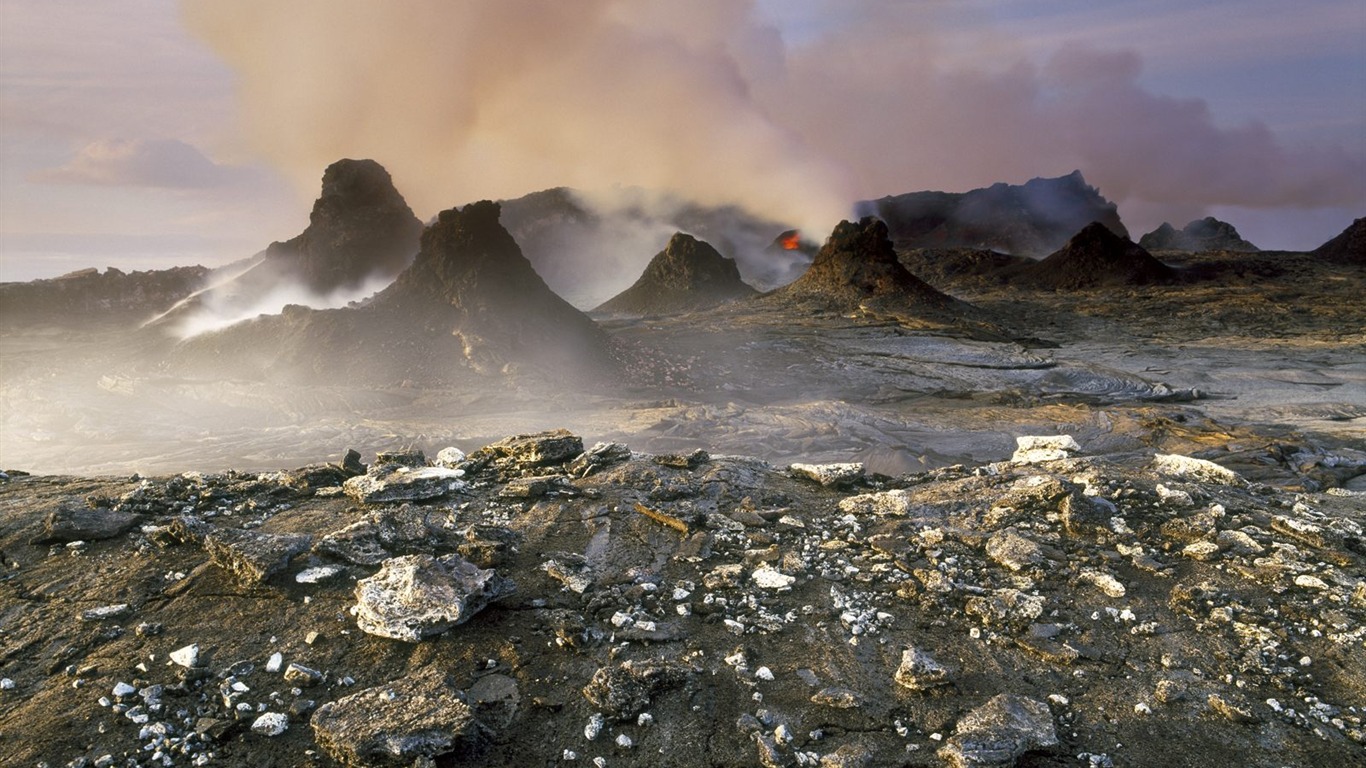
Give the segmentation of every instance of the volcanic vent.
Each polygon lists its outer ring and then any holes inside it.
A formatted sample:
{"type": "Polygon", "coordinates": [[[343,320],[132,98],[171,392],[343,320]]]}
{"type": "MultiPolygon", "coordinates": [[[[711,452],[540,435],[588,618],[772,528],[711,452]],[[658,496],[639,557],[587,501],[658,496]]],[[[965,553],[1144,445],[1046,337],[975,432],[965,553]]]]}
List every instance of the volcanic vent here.
{"type": "Polygon", "coordinates": [[[595,312],[631,315],[673,314],[708,308],[725,302],[757,295],[757,291],[742,281],[735,261],[724,257],[709,244],[684,233],[675,233],[663,251],[654,256],[639,279],[629,288],[598,307],[595,312]]]}
{"type": "Polygon", "coordinates": [[[844,221],[837,225],[805,274],[792,283],[765,296],[763,301],[802,308],[893,317],[903,321],[914,319],[947,319],[972,313],[974,308],[935,289],[905,269],[901,264],[889,238],[886,225],[879,219],[866,217],[856,223],[844,221]]]}

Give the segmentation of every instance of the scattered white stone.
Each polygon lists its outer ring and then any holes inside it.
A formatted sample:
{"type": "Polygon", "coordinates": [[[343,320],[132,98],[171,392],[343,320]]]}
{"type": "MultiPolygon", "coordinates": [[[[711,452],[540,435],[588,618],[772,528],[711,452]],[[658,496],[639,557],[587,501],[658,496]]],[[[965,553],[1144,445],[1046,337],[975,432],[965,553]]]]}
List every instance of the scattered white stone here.
{"type": "Polygon", "coordinates": [[[615,741],[618,746],[624,749],[630,749],[634,744],[632,739],[627,734],[623,733],[618,735],[615,741]]]}
{"type": "Polygon", "coordinates": [[[88,621],[97,621],[112,618],[120,617],[128,613],[130,608],[129,604],[115,604],[87,610],[81,613],[81,619],[88,621]]]}
{"type": "Polygon", "coordinates": [[[268,712],[256,718],[251,726],[251,731],[269,737],[277,736],[285,732],[288,728],[288,717],[281,713],[268,712]]]}
{"type": "Polygon", "coordinates": [[[283,655],[279,652],[275,652],[268,660],[265,669],[267,672],[274,673],[280,671],[283,664],[283,655]]]}
{"type": "Polygon", "coordinates": [[[1099,571],[1085,571],[1080,574],[1080,578],[1092,584],[1109,597],[1118,598],[1124,597],[1127,593],[1126,587],[1112,575],[1099,571]]]}
{"type": "Polygon", "coordinates": [[[565,749],[562,753],[562,759],[565,761],[576,761],[578,758],[578,754],[574,751],[569,749],[565,749]]]}
{"type": "Polygon", "coordinates": [[[0,690],[13,690],[15,687],[15,683],[12,679],[8,678],[0,679],[0,690]]]}
{"type": "Polygon", "coordinates": [[[795,577],[784,574],[770,566],[765,565],[755,570],[752,574],[751,578],[758,587],[765,589],[785,590],[790,588],[796,581],[795,577]]]}
{"type": "Polygon", "coordinates": [[[595,740],[600,735],[605,723],[605,719],[603,713],[596,713],[591,716],[589,721],[585,726],[583,730],[584,735],[587,740],[591,741],[595,740]]]}
{"type": "Polygon", "coordinates": [[[796,463],[789,466],[789,471],[795,475],[819,482],[823,486],[833,486],[850,484],[865,475],[865,466],[861,463],[805,464],[796,463]]]}
{"type": "Polygon", "coordinates": [[[181,667],[188,668],[193,668],[199,666],[199,646],[196,644],[190,644],[174,651],[169,654],[170,660],[181,667]]]}
{"type": "Polygon", "coordinates": [[[1177,478],[1228,485],[1240,485],[1245,482],[1238,474],[1213,462],[1174,454],[1156,454],[1152,463],[1153,469],[1162,474],[1177,478]]]}
{"type": "Polygon", "coordinates": [[[344,571],[343,567],[332,565],[307,568],[296,575],[295,579],[297,583],[306,584],[313,584],[322,582],[334,577],[344,571]]]}
{"type": "Polygon", "coordinates": [[[112,688],[112,695],[116,698],[125,698],[131,696],[136,693],[136,688],[124,682],[119,682],[112,688]]]}
{"type": "Polygon", "coordinates": [[[435,457],[434,463],[436,466],[454,470],[458,465],[466,460],[466,453],[455,447],[447,447],[440,450],[435,457]]]}
{"type": "Polygon", "coordinates": [[[655,722],[653,717],[649,712],[644,712],[639,715],[637,719],[637,726],[646,727],[651,725],[655,722]]]}
{"type": "Polygon", "coordinates": [[[1329,585],[1321,579],[1311,575],[1303,574],[1295,577],[1294,584],[1297,586],[1310,589],[1323,590],[1329,589],[1329,585]]]}
{"type": "Polygon", "coordinates": [[[838,506],[841,511],[850,514],[872,514],[882,516],[906,516],[912,507],[911,496],[906,490],[897,489],[882,492],[862,494],[845,498],[839,502],[838,506]]]}
{"type": "Polygon", "coordinates": [[[755,677],[765,681],[770,681],[774,680],[774,673],[766,666],[761,666],[755,670],[755,677]]]}
{"type": "Polygon", "coordinates": [[[1176,489],[1171,489],[1160,483],[1156,485],[1155,490],[1159,498],[1160,502],[1168,506],[1183,508],[1188,508],[1194,506],[1195,502],[1191,495],[1187,491],[1176,489]]]}
{"type": "Polygon", "coordinates": [[[774,737],[777,742],[781,744],[786,744],[790,743],[794,740],[794,736],[786,724],[779,724],[774,731],[774,737]]]}
{"type": "Polygon", "coordinates": [[[1050,694],[1047,698],[1049,702],[1057,706],[1064,707],[1070,704],[1070,700],[1067,696],[1060,694],[1050,694]]]}
{"type": "Polygon", "coordinates": [[[1134,712],[1139,715],[1150,715],[1152,711],[1149,705],[1143,702],[1136,703],[1133,708],[1134,712]]]}
{"type": "Polygon", "coordinates": [[[1011,459],[1012,464],[1033,464],[1070,458],[1076,453],[1081,451],[1081,446],[1069,435],[1058,435],[1056,436],[1021,436],[1016,438],[1017,448],[1011,459]]]}

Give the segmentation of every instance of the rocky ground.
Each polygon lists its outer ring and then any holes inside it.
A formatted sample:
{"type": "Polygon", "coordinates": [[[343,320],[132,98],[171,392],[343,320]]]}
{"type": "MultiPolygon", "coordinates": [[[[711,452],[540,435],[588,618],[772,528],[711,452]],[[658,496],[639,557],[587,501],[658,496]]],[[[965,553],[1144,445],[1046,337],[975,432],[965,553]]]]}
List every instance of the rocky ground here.
{"type": "MultiPolygon", "coordinates": [[[[636,453],[622,443],[591,446],[564,431],[507,438],[476,451],[398,452],[287,471],[96,479],[9,474],[0,485],[0,749],[9,765],[85,766],[272,765],[1202,766],[1218,761],[1254,766],[1366,765],[1366,597],[1363,493],[1339,488],[1310,493],[1254,481],[1206,459],[1148,452],[1097,452],[1066,437],[1021,438],[1012,460],[889,477],[849,464],[784,466],[732,455],[636,453]]],[[[1366,454],[1344,449],[1288,462],[1336,469],[1348,482],[1366,467],[1366,454]]]]}

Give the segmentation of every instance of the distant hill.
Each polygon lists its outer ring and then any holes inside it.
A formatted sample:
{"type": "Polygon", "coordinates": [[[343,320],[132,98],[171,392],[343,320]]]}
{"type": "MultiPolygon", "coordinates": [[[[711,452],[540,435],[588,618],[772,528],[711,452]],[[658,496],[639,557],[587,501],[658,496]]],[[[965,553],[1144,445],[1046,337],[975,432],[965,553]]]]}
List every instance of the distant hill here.
{"type": "Polygon", "coordinates": [[[1060,249],[1041,261],[1026,265],[1012,276],[1011,283],[1032,287],[1059,290],[1075,290],[1101,287],[1140,286],[1168,283],[1176,279],[1176,271],[1159,261],[1145,250],[1125,237],[1118,236],[1098,221],[1083,228],[1060,249]]]}
{"type": "Polygon", "coordinates": [[[1205,218],[1192,221],[1179,231],[1165,222],[1156,229],[1142,236],[1137,244],[1149,251],[1172,250],[1198,252],[1213,251],[1259,252],[1260,248],[1243,239],[1232,225],[1212,217],[1205,218]]]}
{"type": "Polygon", "coordinates": [[[52,325],[70,327],[79,327],[102,323],[138,324],[166,310],[195,291],[212,271],[201,266],[157,270],[126,272],[110,267],[103,272],[92,267],[55,278],[21,283],[0,283],[0,322],[8,326],[52,325]]]}
{"type": "Polygon", "coordinates": [[[1343,263],[1366,264],[1366,217],[1357,219],[1340,234],[1326,242],[1312,253],[1321,259],[1343,263]]]}
{"type": "Polygon", "coordinates": [[[1058,178],[1035,178],[1022,185],[996,184],[962,193],[915,192],[856,203],[856,212],[863,216],[875,216],[886,222],[890,237],[899,249],[936,248],[986,249],[1008,254],[1041,257],[1062,247],[1073,234],[1092,222],[1100,222],[1118,236],[1129,237],[1114,204],[1102,197],[1097,189],[1087,184],[1079,170],[1058,178]]]}

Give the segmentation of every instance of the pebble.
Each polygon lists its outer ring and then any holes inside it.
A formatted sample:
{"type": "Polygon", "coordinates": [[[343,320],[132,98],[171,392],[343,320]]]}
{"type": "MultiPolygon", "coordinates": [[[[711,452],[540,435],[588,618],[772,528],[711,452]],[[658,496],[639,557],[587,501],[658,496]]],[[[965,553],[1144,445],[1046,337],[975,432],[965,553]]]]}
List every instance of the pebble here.
{"type": "Polygon", "coordinates": [[[130,697],[136,693],[137,689],[126,683],[122,682],[118,682],[113,688],[111,692],[114,697],[120,699],[130,697]]]}
{"type": "Polygon", "coordinates": [[[297,583],[306,584],[313,584],[322,582],[332,578],[343,572],[343,568],[339,566],[320,566],[306,569],[296,574],[295,579],[297,583]]]}
{"type": "Polygon", "coordinates": [[[251,731],[269,737],[281,735],[288,729],[288,717],[282,713],[268,712],[256,717],[251,726],[251,731]]]}
{"type": "Polygon", "coordinates": [[[12,679],[8,678],[0,679],[0,690],[13,690],[15,687],[15,683],[12,679]]]}
{"type": "Polygon", "coordinates": [[[184,668],[196,668],[199,664],[199,646],[196,644],[190,644],[171,652],[169,655],[170,660],[176,664],[184,668]]]}
{"type": "Polygon", "coordinates": [[[278,672],[281,668],[283,663],[283,655],[279,651],[271,655],[265,666],[265,671],[272,673],[278,672]]]}

